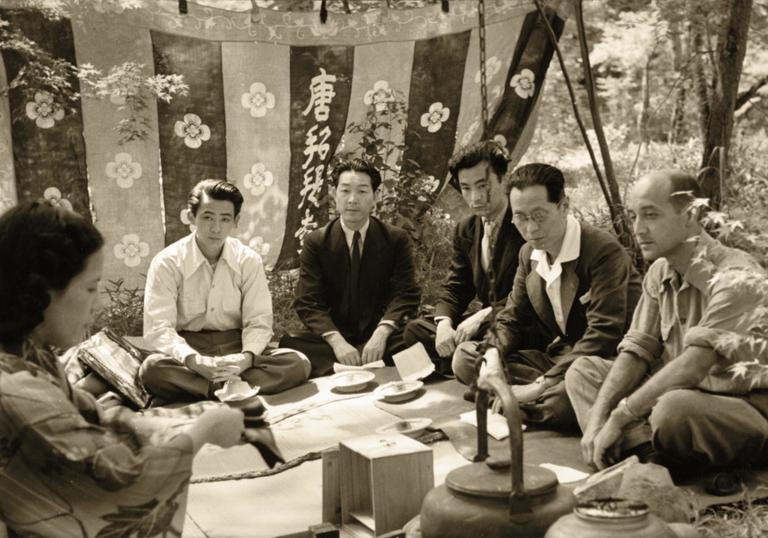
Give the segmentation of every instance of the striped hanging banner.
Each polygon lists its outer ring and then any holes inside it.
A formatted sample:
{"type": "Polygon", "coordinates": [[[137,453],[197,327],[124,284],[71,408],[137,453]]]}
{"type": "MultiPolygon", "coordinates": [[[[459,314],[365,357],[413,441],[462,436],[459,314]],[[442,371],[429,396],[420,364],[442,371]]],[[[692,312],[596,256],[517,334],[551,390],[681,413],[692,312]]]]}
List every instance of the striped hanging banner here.
{"type": "MultiPolygon", "coordinates": [[[[71,103],[73,110],[68,110],[55,100],[50,92],[41,88],[30,93],[14,87],[8,94],[11,114],[13,120],[11,126],[16,190],[20,199],[35,199],[43,197],[63,206],[70,207],[83,214],[90,215],[90,205],[80,102],[71,103]]],[[[34,10],[0,10],[0,16],[49,53],[72,63],[76,63],[72,27],[68,19],[51,20],[34,10]]],[[[2,50],[7,80],[12,80],[24,66],[20,57],[14,53],[2,50]]],[[[75,91],[79,90],[78,80],[73,77],[69,80],[75,91]]]]}
{"type": "MultiPolygon", "coordinates": [[[[139,10],[110,8],[107,1],[82,4],[71,20],[49,21],[33,10],[0,10],[0,15],[57,56],[103,69],[126,61],[141,64],[146,74],[180,74],[189,86],[189,95],[151,105],[146,114],[148,138],[120,145],[113,127],[125,115],[117,103],[84,99],[81,114],[64,114],[48,106],[45,96],[25,98],[18,90],[11,91],[7,101],[0,100],[0,205],[49,194],[87,214],[90,205],[108,243],[105,279],[126,278],[140,285],[150,259],[160,248],[190,232],[184,213],[188,191],[198,181],[207,177],[226,178],[242,190],[245,200],[237,232],[239,237],[262,255],[267,267],[295,268],[302,237],[328,219],[328,167],[334,154],[358,150],[360,135],[348,131],[349,123],[364,123],[367,114],[393,97],[404,100],[407,127],[392,127],[387,142],[405,144],[404,167],[412,160],[443,186],[448,160],[460,145],[476,141],[481,137],[477,15],[476,2],[451,2],[449,14],[431,2],[414,9],[372,9],[347,15],[332,11],[323,25],[316,13],[288,12],[257,8],[237,13],[188,1],[186,14],[179,14],[177,1],[161,0],[139,10]],[[3,148],[14,157],[12,165],[2,162],[3,148]]],[[[526,0],[487,3],[486,30],[490,135],[505,143],[516,161],[523,153],[533,130],[536,106],[553,50],[533,2],[526,0]]],[[[21,69],[18,58],[2,53],[6,81],[21,69]]],[[[551,10],[551,23],[559,34],[565,19],[551,10]]],[[[22,5],[21,0],[8,0],[4,5],[22,5]]]]}

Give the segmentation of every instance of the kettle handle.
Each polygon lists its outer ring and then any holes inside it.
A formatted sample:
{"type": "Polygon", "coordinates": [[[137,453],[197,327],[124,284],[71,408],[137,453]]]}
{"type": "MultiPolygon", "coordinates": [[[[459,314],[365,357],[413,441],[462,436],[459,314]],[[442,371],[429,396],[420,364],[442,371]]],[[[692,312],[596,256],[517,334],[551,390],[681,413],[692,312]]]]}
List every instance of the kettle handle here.
{"type": "MultiPolygon", "coordinates": [[[[496,375],[485,377],[493,392],[501,399],[505,418],[506,417],[509,430],[511,469],[511,501],[520,500],[526,497],[523,478],[523,448],[522,415],[520,411],[518,402],[507,383],[500,377],[496,375]]],[[[476,402],[478,442],[478,452],[473,461],[484,461],[488,460],[487,415],[489,395],[487,391],[478,387],[476,402]]]]}

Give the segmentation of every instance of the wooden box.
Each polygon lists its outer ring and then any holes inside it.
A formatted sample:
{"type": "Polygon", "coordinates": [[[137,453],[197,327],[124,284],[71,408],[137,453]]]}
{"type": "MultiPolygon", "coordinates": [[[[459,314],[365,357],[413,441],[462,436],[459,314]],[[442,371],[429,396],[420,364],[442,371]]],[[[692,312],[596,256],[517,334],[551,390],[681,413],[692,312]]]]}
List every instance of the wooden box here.
{"type": "Polygon", "coordinates": [[[420,442],[400,434],[365,436],[340,443],[339,456],[341,521],[345,530],[355,535],[381,535],[400,528],[419,513],[424,496],[434,487],[433,458],[432,450],[420,442]]]}

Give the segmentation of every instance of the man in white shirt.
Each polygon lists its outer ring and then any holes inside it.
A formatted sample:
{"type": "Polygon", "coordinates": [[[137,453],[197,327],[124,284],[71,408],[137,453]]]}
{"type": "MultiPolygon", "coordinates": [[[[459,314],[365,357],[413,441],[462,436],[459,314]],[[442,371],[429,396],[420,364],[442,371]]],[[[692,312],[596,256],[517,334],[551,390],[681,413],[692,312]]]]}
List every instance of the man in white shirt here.
{"type": "Polygon", "coordinates": [[[569,214],[562,172],[547,164],[533,163],[518,168],[511,175],[508,187],[513,221],[527,242],[522,248],[513,286],[505,307],[497,316],[482,346],[468,342],[459,345],[454,356],[453,369],[458,379],[469,384],[475,381],[475,364],[481,349],[486,348],[487,368],[503,376],[514,385],[513,389],[529,422],[556,428],[576,427],[576,419],[564,388],[563,378],[567,369],[576,358],[583,355],[611,357],[630,323],[640,292],[640,278],[630,258],[613,235],[578,221],[569,214]],[[530,331],[541,335],[542,346],[537,349],[523,349],[522,343],[530,340],[530,331]]]}
{"type": "Polygon", "coordinates": [[[230,235],[236,230],[243,198],[236,186],[223,180],[207,179],[198,183],[189,194],[188,210],[195,226],[194,232],[165,248],[154,257],[148,271],[144,305],[144,338],[160,353],[147,358],[140,369],[140,380],[155,399],[165,402],[190,401],[212,398],[212,390],[236,375],[265,394],[276,393],[303,383],[309,377],[310,365],[306,357],[291,350],[266,350],[272,336],[272,304],[261,256],[230,235]]]}

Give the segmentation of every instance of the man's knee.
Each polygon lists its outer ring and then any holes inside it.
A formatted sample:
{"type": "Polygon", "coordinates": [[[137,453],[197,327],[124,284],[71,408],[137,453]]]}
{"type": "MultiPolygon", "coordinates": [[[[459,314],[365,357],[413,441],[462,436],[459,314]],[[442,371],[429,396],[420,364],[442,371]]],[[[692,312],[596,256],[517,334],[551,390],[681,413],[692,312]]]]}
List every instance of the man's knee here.
{"type": "Polygon", "coordinates": [[[309,378],[312,367],[312,365],[307,355],[300,351],[293,349],[283,349],[279,348],[270,353],[274,356],[279,356],[281,361],[285,364],[286,378],[295,385],[301,384],[309,378]]]}
{"type": "Polygon", "coordinates": [[[586,380],[592,377],[595,370],[596,362],[603,359],[598,357],[588,356],[583,356],[576,359],[568,368],[564,376],[564,380],[566,392],[569,396],[578,392],[585,386],[586,380]]]}
{"type": "Polygon", "coordinates": [[[168,379],[167,371],[164,367],[170,359],[168,356],[157,353],[148,356],[142,363],[139,369],[139,379],[148,392],[153,393],[166,387],[168,379]]]}
{"type": "Polygon", "coordinates": [[[659,398],[650,415],[649,419],[653,432],[661,435],[661,439],[667,438],[672,432],[676,436],[688,436],[691,423],[696,420],[696,416],[706,411],[696,401],[695,395],[699,395],[698,391],[679,389],[667,392],[659,398]]]}
{"type": "Polygon", "coordinates": [[[475,366],[477,358],[477,342],[468,341],[459,344],[454,352],[452,360],[452,369],[457,379],[463,383],[469,385],[476,379],[476,371],[475,366]]]}
{"type": "Polygon", "coordinates": [[[406,324],[403,330],[403,340],[407,346],[410,346],[420,342],[424,343],[429,341],[430,339],[429,331],[427,325],[430,323],[425,320],[421,319],[413,319],[406,324]]]}

